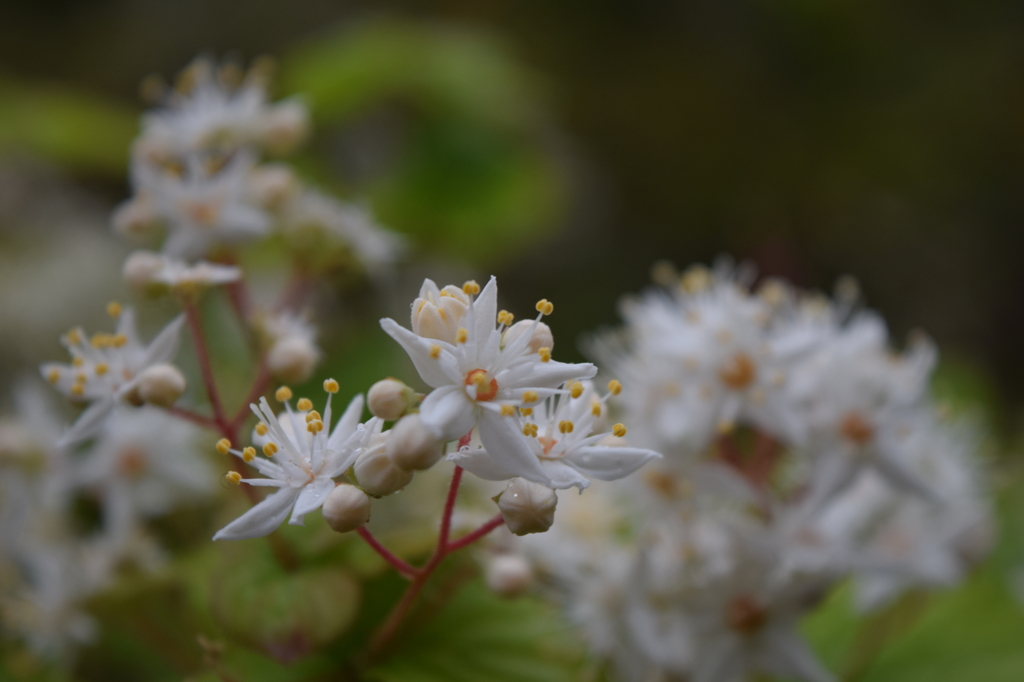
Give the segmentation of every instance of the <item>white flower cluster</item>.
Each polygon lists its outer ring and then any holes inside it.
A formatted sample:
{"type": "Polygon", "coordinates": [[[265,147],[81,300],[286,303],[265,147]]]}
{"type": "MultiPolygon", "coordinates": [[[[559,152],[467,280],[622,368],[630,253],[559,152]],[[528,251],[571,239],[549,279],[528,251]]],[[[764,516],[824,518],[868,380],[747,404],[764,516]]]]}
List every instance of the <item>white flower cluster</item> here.
{"type": "Polygon", "coordinates": [[[331,526],[343,532],[361,527],[369,517],[370,498],[390,495],[409,485],[415,471],[429,469],[442,458],[445,443],[458,440],[461,446],[446,458],[485,480],[509,482],[497,503],[507,526],[518,535],[546,531],[554,521],[555,489],[588,487],[591,479],[607,481],[623,478],[659,455],[652,450],[625,446],[621,439],[627,430],[620,424],[605,428],[606,400],[621,390],[619,382],[610,382],[610,393],[600,398],[588,379],[597,373],[593,364],[565,364],[552,359],[553,335],[541,318],[554,310],[546,299],[537,304],[537,319],[514,324],[511,312],[497,310],[497,285],[493,277],[483,290],[474,282],[440,289],[428,279],[412,307],[412,331],[387,318],[380,324],[408,352],[422,379],[434,389],[424,398],[396,379],[385,379],[371,387],[368,404],[375,417],[360,424],[364,400],[358,395],[332,427],[331,395],[339,389],[332,379],[323,384],[329,395],[322,415],[306,397],[291,406],[292,391],[284,386],[275,395],[286,409],[275,415],[266,399],[251,407],[260,420],[252,437],[254,445],[239,451],[223,440],[217,447],[238,457],[264,475],[252,480],[228,474],[232,482],[279,489],[216,534],[215,539],[240,539],[267,535],[290,517],[290,523],[302,525],[304,516],[320,507],[331,526]],[[384,431],[385,420],[395,422],[391,429],[384,431]]]}
{"type": "Polygon", "coordinates": [[[842,579],[854,578],[857,605],[866,610],[882,606],[909,589],[953,585],[988,551],[991,521],[971,431],[942,417],[927,392],[936,352],[929,341],[916,337],[901,355],[891,349],[885,325],[876,315],[859,309],[847,283],[834,301],[770,281],[751,293],[745,273],[724,266],[690,269],[669,288],[624,303],[625,328],[596,337],[591,349],[623,382],[620,407],[631,425],[629,442],[663,452],[666,457],[618,489],[633,486],[623,500],[603,492],[573,501],[577,511],[553,532],[527,542],[524,550],[556,581],[572,615],[583,624],[595,649],[614,662],[623,680],[678,678],[702,682],[739,682],[760,675],[817,682],[834,679],[817,661],[797,630],[800,622],[842,579]]]}
{"type": "Polygon", "coordinates": [[[24,385],[17,393],[17,412],[0,420],[0,569],[5,577],[0,595],[7,634],[20,637],[40,655],[68,657],[77,645],[93,640],[97,624],[80,608],[83,601],[111,585],[119,568],[127,564],[148,570],[162,561],[161,548],[145,527],[146,520],[162,516],[183,504],[197,503],[213,492],[211,468],[188,447],[196,439],[197,429],[153,407],[112,406],[110,416],[94,430],[92,443],[78,449],[56,445],[63,429],[60,417],[35,385],[24,385]],[[76,501],[87,501],[99,510],[98,526],[84,529],[76,512],[76,501]]]}

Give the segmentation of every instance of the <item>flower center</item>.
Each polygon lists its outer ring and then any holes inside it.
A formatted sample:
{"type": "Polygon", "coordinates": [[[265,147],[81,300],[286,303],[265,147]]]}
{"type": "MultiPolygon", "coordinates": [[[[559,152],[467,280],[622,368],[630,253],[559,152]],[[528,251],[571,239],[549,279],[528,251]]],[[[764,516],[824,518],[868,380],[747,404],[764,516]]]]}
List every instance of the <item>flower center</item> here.
{"type": "Polygon", "coordinates": [[[551,449],[556,445],[558,441],[556,439],[543,436],[538,436],[537,441],[542,445],[543,453],[546,457],[550,453],[551,449]]]}
{"type": "Polygon", "coordinates": [[[496,379],[490,377],[487,371],[483,369],[475,369],[467,373],[464,384],[467,386],[473,385],[476,390],[475,400],[479,401],[489,401],[495,398],[498,392],[498,384],[496,379]]]}
{"type": "Polygon", "coordinates": [[[756,367],[752,359],[745,353],[739,352],[723,364],[719,371],[719,376],[722,382],[729,388],[735,390],[741,390],[746,388],[753,382],[756,375],[756,367]]]}
{"type": "Polygon", "coordinates": [[[143,475],[148,467],[147,461],[144,450],[138,447],[130,447],[123,451],[118,461],[118,470],[121,475],[127,478],[137,478],[143,475]]]}
{"type": "Polygon", "coordinates": [[[844,417],[840,425],[840,432],[842,436],[853,443],[858,446],[864,446],[870,442],[874,435],[874,428],[866,419],[856,412],[851,412],[844,417]]]}
{"type": "Polygon", "coordinates": [[[767,618],[767,612],[752,598],[748,596],[742,596],[735,599],[726,607],[726,621],[730,628],[746,636],[751,636],[757,633],[763,626],[767,618]]]}

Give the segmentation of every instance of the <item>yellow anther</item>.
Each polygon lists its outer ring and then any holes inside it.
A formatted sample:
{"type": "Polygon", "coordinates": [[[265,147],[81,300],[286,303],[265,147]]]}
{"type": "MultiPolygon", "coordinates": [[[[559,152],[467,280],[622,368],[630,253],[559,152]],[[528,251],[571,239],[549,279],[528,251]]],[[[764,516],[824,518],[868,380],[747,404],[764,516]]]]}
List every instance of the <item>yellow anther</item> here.
{"type": "Polygon", "coordinates": [[[539,397],[537,392],[532,390],[528,390],[523,393],[522,399],[524,403],[534,403],[538,401],[539,397]]]}
{"type": "Polygon", "coordinates": [[[537,437],[538,433],[538,428],[536,424],[528,423],[524,425],[523,434],[529,437],[537,437]]]}
{"type": "Polygon", "coordinates": [[[536,303],[536,310],[543,315],[551,315],[553,311],[553,303],[552,303],[546,299],[542,299],[536,303]]]}
{"type": "Polygon", "coordinates": [[[90,343],[93,347],[98,349],[108,347],[112,344],[113,337],[111,335],[104,333],[96,333],[90,338],[90,343]]]}
{"type": "Polygon", "coordinates": [[[531,416],[533,413],[533,409],[531,408],[520,408],[520,414],[524,416],[531,416]]]}
{"type": "Polygon", "coordinates": [[[268,431],[268,427],[264,422],[259,422],[255,428],[256,433],[261,436],[265,436],[268,431]]]}
{"type": "Polygon", "coordinates": [[[625,436],[627,432],[627,428],[621,423],[617,423],[612,427],[612,431],[613,435],[620,438],[625,436]]]}
{"type": "Polygon", "coordinates": [[[436,344],[431,344],[429,353],[431,358],[435,359],[439,358],[441,351],[442,350],[440,346],[436,344]]]}
{"type": "Polygon", "coordinates": [[[84,359],[76,355],[71,362],[72,366],[77,368],[84,366],[84,359]]]}
{"type": "Polygon", "coordinates": [[[456,335],[455,339],[457,343],[466,343],[468,336],[468,330],[465,328],[459,328],[456,335]]]}
{"type": "Polygon", "coordinates": [[[94,371],[97,376],[104,376],[109,370],[109,366],[105,363],[101,362],[95,366],[94,371]]]}
{"type": "Polygon", "coordinates": [[[323,420],[319,412],[315,410],[311,410],[306,416],[306,422],[308,423],[312,421],[323,420]]]}
{"type": "Polygon", "coordinates": [[[570,394],[572,398],[579,398],[582,394],[584,390],[584,387],[582,383],[576,380],[570,387],[570,394]]]}
{"type": "Polygon", "coordinates": [[[323,387],[325,391],[332,394],[337,393],[340,389],[338,382],[334,379],[328,379],[324,381],[323,387]]]}
{"type": "Polygon", "coordinates": [[[225,480],[234,485],[240,485],[242,478],[241,474],[235,471],[230,471],[225,476],[225,480]]]}
{"type": "Polygon", "coordinates": [[[574,428],[574,423],[569,420],[561,420],[558,424],[559,431],[564,434],[567,434],[572,432],[574,428]]]}
{"type": "Polygon", "coordinates": [[[108,303],[106,310],[108,315],[115,318],[119,317],[123,313],[123,308],[121,304],[115,301],[111,301],[113,302],[108,303]]]}
{"type": "Polygon", "coordinates": [[[275,391],[275,396],[278,402],[284,402],[291,399],[293,395],[292,390],[286,386],[282,386],[275,391]]]}
{"type": "Polygon", "coordinates": [[[479,293],[481,289],[478,283],[473,280],[469,280],[462,285],[462,289],[465,294],[470,295],[474,295],[479,293]]]}
{"type": "Polygon", "coordinates": [[[243,449],[242,454],[242,458],[246,463],[250,462],[256,458],[256,451],[254,447],[249,446],[243,449]]]}
{"type": "Polygon", "coordinates": [[[57,368],[53,368],[48,372],[47,376],[47,380],[51,383],[57,383],[60,379],[60,372],[57,368]]]}
{"type": "Polygon", "coordinates": [[[77,384],[72,385],[70,389],[70,393],[75,396],[82,396],[84,393],[84,385],[76,383],[77,384]]]}
{"type": "Polygon", "coordinates": [[[118,334],[113,337],[111,342],[114,347],[120,348],[126,345],[128,341],[128,337],[124,334],[118,334]]]}
{"type": "Polygon", "coordinates": [[[279,449],[276,443],[272,442],[268,442],[262,447],[263,452],[266,456],[271,457],[277,453],[279,449]]]}
{"type": "Polygon", "coordinates": [[[307,398],[300,398],[297,403],[297,409],[300,411],[308,411],[312,409],[313,405],[312,401],[307,398]]]}
{"type": "Polygon", "coordinates": [[[69,344],[76,345],[81,342],[81,335],[78,329],[72,329],[66,334],[66,339],[69,344]]]}
{"type": "Polygon", "coordinates": [[[602,412],[602,405],[600,401],[595,399],[592,403],[591,411],[593,416],[597,417],[601,416],[602,412]]]}
{"type": "Polygon", "coordinates": [[[83,384],[87,382],[87,375],[83,372],[77,372],[75,376],[76,383],[81,383],[83,384]]]}
{"type": "Polygon", "coordinates": [[[538,354],[540,357],[541,362],[549,362],[551,359],[551,349],[547,347],[542,347],[538,350],[538,354]]]}
{"type": "Polygon", "coordinates": [[[231,442],[226,438],[221,438],[216,444],[216,448],[219,453],[223,455],[227,455],[231,447],[231,442]]]}
{"type": "Polygon", "coordinates": [[[513,416],[516,410],[514,406],[507,404],[503,404],[500,408],[500,414],[503,416],[513,416]]]}
{"type": "Polygon", "coordinates": [[[613,395],[616,396],[620,394],[622,390],[622,385],[620,381],[616,380],[612,380],[608,383],[607,387],[612,396],[613,395]]]}
{"type": "Polygon", "coordinates": [[[323,422],[319,420],[314,420],[307,423],[307,431],[314,434],[318,433],[323,430],[323,422]]]}
{"type": "Polygon", "coordinates": [[[507,326],[512,324],[514,320],[514,315],[506,310],[503,310],[498,313],[497,319],[499,323],[507,326]]]}

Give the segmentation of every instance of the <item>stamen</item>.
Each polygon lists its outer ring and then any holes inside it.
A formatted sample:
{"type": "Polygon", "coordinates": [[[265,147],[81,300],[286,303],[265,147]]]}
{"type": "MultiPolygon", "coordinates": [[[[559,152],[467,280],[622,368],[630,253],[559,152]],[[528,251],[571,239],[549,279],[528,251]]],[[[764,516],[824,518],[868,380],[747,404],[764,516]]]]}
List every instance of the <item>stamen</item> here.
{"type": "Polygon", "coordinates": [[[553,312],[553,303],[552,303],[546,299],[542,299],[536,303],[535,309],[543,315],[551,315],[553,312]]]}
{"type": "Polygon", "coordinates": [[[531,416],[533,413],[533,409],[531,408],[520,408],[520,414],[523,416],[531,416]]]}
{"type": "Polygon", "coordinates": [[[112,341],[112,345],[117,348],[120,348],[126,345],[128,341],[126,334],[118,334],[113,337],[112,341]]]}
{"type": "Polygon", "coordinates": [[[500,412],[502,416],[513,416],[515,413],[515,406],[507,404],[503,404],[500,408],[500,412]]]}
{"type": "Polygon", "coordinates": [[[242,453],[242,457],[245,462],[248,463],[254,460],[256,456],[256,451],[254,447],[249,446],[243,449],[242,453]]]}
{"type": "Polygon", "coordinates": [[[222,455],[227,455],[231,448],[231,444],[230,440],[226,438],[221,438],[216,444],[216,450],[222,455]]]}
{"type": "Polygon", "coordinates": [[[336,393],[340,390],[338,382],[334,379],[328,379],[324,381],[323,387],[326,392],[332,394],[336,393]]]}
{"type": "Polygon", "coordinates": [[[563,420],[558,423],[558,428],[561,433],[566,434],[571,433],[574,428],[574,423],[569,420],[563,420]]]}
{"type": "Polygon", "coordinates": [[[319,412],[314,409],[307,414],[305,419],[307,423],[318,420],[322,421],[322,418],[319,412]]]}
{"type": "Polygon", "coordinates": [[[84,366],[84,359],[79,356],[75,356],[71,361],[72,366],[78,368],[84,366]]]}
{"type": "Polygon", "coordinates": [[[582,383],[576,380],[570,387],[570,394],[573,399],[579,398],[584,391],[584,387],[582,383]]]}
{"type": "Polygon", "coordinates": [[[241,474],[235,471],[230,471],[225,476],[225,480],[234,485],[240,485],[242,478],[241,474]]]}
{"type": "Polygon", "coordinates": [[[498,313],[497,320],[499,324],[503,324],[509,326],[513,323],[514,319],[514,315],[506,310],[503,310],[498,313]]]}
{"type": "Polygon", "coordinates": [[[479,293],[481,289],[478,283],[473,280],[469,280],[462,285],[462,289],[465,294],[470,295],[474,295],[479,293]]]}
{"type": "Polygon", "coordinates": [[[625,436],[627,432],[627,428],[621,423],[617,423],[612,427],[612,431],[613,435],[620,438],[625,436]]]}
{"type": "Polygon", "coordinates": [[[439,358],[441,351],[442,350],[440,346],[436,344],[432,344],[430,348],[430,356],[433,360],[439,358]]]}
{"type": "Polygon", "coordinates": [[[533,403],[538,401],[539,397],[537,392],[532,390],[528,390],[523,393],[522,400],[526,403],[533,403]]]}
{"type": "Polygon", "coordinates": [[[307,398],[300,398],[297,403],[297,410],[307,412],[312,409],[313,405],[312,401],[307,398]]]}
{"type": "Polygon", "coordinates": [[[123,310],[122,305],[115,301],[111,301],[107,306],[106,311],[108,315],[114,318],[118,317],[122,314],[123,310]]]}
{"type": "Polygon", "coordinates": [[[47,376],[47,380],[51,383],[56,384],[60,379],[60,372],[57,368],[53,368],[48,372],[47,376]]]}
{"type": "Polygon", "coordinates": [[[97,376],[104,376],[109,370],[108,364],[100,362],[95,366],[94,371],[97,376]]]}
{"type": "Polygon", "coordinates": [[[268,442],[262,447],[263,451],[266,456],[271,457],[277,453],[279,449],[276,443],[272,442],[268,442]]]}
{"type": "Polygon", "coordinates": [[[622,390],[622,385],[620,381],[616,380],[612,380],[608,383],[607,387],[612,396],[616,396],[620,394],[622,390]]]}
{"type": "Polygon", "coordinates": [[[293,397],[293,394],[290,388],[286,386],[282,386],[276,390],[275,396],[278,402],[285,402],[293,397]]]}
{"type": "Polygon", "coordinates": [[[541,362],[549,362],[551,359],[551,349],[547,347],[542,347],[538,350],[538,354],[540,357],[541,362]]]}
{"type": "Polygon", "coordinates": [[[70,393],[75,396],[82,396],[84,393],[84,385],[76,383],[70,389],[70,393]]]}
{"type": "Polygon", "coordinates": [[[459,328],[456,335],[456,339],[455,339],[457,343],[466,343],[468,336],[468,330],[465,328],[459,328]]]}
{"type": "Polygon", "coordinates": [[[596,399],[592,403],[591,411],[593,416],[600,417],[602,413],[602,404],[600,400],[596,399]]]}
{"type": "Polygon", "coordinates": [[[537,437],[538,433],[538,425],[530,423],[525,423],[523,430],[523,435],[530,437],[537,437]]]}
{"type": "Polygon", "coordinates": [[[72,345],[78,345],[81,341],[81,335],[78,329],[72,329],[67,333],[66,338],[67,342],[72,345]]]}
{"type": "Polygon", "coordinates": [[[323,422],[318,420],[312,420],[307,423],[307,431],[314,434],[318,433],[323,430],[323,422]]]}
{"type": "Polygon", "coordinates": [[[259,422],[255,428],[256,433],[261,436],[265,436],[268,431],[268,427],[264,422],[259,422]]]}

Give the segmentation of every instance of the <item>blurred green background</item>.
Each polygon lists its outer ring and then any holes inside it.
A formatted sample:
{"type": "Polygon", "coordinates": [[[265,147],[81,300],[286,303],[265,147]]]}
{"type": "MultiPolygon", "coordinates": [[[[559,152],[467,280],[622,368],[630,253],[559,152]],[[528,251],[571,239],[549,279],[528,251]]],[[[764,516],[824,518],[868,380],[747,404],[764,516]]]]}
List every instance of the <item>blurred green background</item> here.
{"type": "MultiPolygon", "coordinates": [[[[127,149],[142,110],[137,85],[150,72],[171,76],[198,53],[278,59],[277,95],[302,94],[312,107],[316,134],[297,162],[305,176],[349,198],[369,201],[383,223],[411,236],[414,254],[402,276],[375,295],[366,286],[348,294],[353,314],[327,325],[325,348],[346,350],[328,365],[344,370],[351,389],[360,390],[394,366],[372,319],[383,309],[400,314],[424,274],[443,280],[499,275],[506,306],[522,312],[543,295],[555,302],[562,357],[579,356],[570,340],[616,319],[616,298],[646,285],[653,262],[667,259],[681,266],[727,253],[807,287],[828,289],[841,274],[856,275],[871,306],[883,312],[898,339],[919,326],[937,338],[944,356],[938,386],[943,396],[986,416],[995,427],[993,466],[1003,502],[1004,540],[995,558],[968,586],[942,597],[906,640],[884,652],[863,680],[1024,680],[1024,617],[1009,588],[1024,555],[1024,513],[1016,457],[1024,394],[1024,4],[1008,0],[913,2],[775,0],[492,2],[359,2],[240,0],[142,1],[5,0],[0,15],[0,337],[0,379],[11,380],[31,364],[58,355],[56,333],[73,323],[101,317],[103,297],[120,291],[115,273],[127,248],[108,235],[108,210],[127,195],[127,149]]],[[[812,641],[836,669],[875,659],[872,641],[856,643],[840,594],[809,626],[812,641]]],[[[561,679],[559,663],[529,679],[561,679]]],[[[411,680],[402,664],[379,679],[411,680]]]]}

